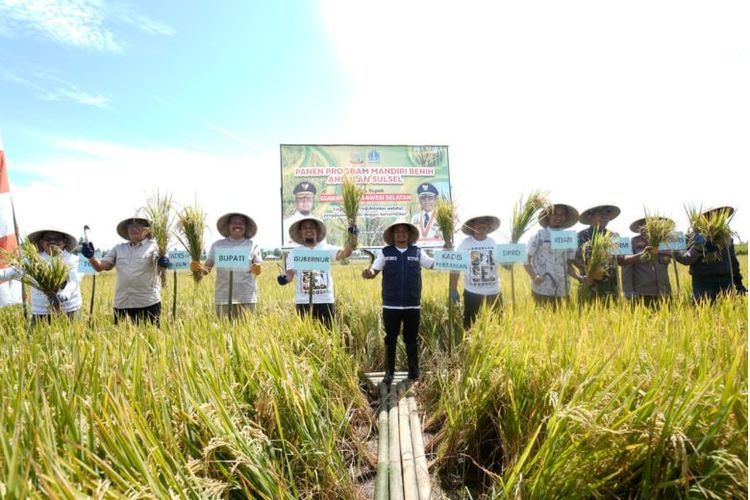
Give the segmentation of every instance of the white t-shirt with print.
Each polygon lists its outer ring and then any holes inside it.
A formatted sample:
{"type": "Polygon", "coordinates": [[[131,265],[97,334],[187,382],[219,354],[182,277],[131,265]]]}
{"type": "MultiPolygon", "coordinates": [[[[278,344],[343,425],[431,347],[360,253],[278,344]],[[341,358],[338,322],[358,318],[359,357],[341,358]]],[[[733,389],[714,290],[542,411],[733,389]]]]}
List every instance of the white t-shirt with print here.
{"type": "Polygon", "coordinates": [[[468,236],[459,246],[457,250],[469,252],[469,270],[464,273],[464,289],[469,292],[482,295],[494,295],[500,293],[500,283],[496,260],[495,259],[495,250],[496,244],[494,238],[488,237],[480,241],[476,240],[472,236],[468,236]]]}
{"type": "MultiPolygon", "coordinates": [[[[295,270],[295,304],[309,304],[309,285],[311,275],[314,283],[313,294],[313,304],[320,304],[335,303],[334,289],[332,276],[330,272],[317,270],[313,271],[295,270]]],[[[302,246],[296,247],[290,251],[287,260],[287,269],[291,269],[291,265],[297,252],[304,250],[324,251],[329,253],[333,261],[341,248],[324,242],[320,242],[312,249],[302,246]]]]}

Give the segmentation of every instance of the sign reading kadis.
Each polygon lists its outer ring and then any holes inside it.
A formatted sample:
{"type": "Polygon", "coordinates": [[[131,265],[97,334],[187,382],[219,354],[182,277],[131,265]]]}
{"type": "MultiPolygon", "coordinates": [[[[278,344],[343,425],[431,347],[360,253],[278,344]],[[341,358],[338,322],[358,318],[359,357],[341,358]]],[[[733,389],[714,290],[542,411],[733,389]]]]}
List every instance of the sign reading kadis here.
{"type": "Polygon", "coordinates": [[[365,191],[359,207],[358,229],[359,247],[376,248],[384,246],[382,237],[384,229],[396,221],[408,221],[416,226],[420,233],[417,245],[430,248],[442,247],[444,243],[435,218],[435,205],[440,198],[451,200],[448,153],[448,146],[420,145],[280,145],[282,188],[281,197],[282,227],[282,246],[286,248],[297,246],[288,233],[295,221],[311,216],[324,220],[327,230],[326,238],[329,243],[343,247],[347,234],[347,224],[343,207],[342,182],[347,176],[365,191]]]}

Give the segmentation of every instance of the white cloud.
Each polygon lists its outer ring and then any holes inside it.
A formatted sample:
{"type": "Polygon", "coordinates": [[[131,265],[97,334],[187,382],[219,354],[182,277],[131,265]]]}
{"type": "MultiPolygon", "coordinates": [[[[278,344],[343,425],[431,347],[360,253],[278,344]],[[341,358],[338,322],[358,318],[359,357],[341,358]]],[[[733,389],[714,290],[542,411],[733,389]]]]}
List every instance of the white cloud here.
{"type": "Polygon", "coordinates": [[[683,202],[739,206],[735,227],[748,237],[744,187],[735,177],[750,164],[750,149],[746,147],[750,131],[750,66],[748,62],[748,33],[744,21],[750,13],[750,3],[732,2],[709,6],[700,2],[452,2],[384,0],[375,4],[332,0],[323,2],[323,17],[341,65],[353,88],[349,122],[342,125],[342,143],[449,144],[454,194],[465,215],[487,212],[499,215],[507,232],[513,203],[522,195],[538,187],[552,191],[553,198],[583,209],[601,202],[618,203],[624,213],[612,226],[626,235],[629,223],[643,214],[644,207],[672,216],[684,227],[683,202]]]}
{"type": "Polygon", "coordinates": [[[280,205],[279,191],[268,187],[278,185],[278,154],[266,152],[236,157],[229,157],[202,151],[180,149],[162,146],[140,147],[114,143],[78,140],[63,140],[57,144],[67,152],[45,162],[22,164],[15,162],[8,165],[12,184],[11,189],[21,230],[26,233],[51,224],[67,228],[73,235],[81,235],[84,223],[91,227],[90,237],[98,247],[108,248],[120,241],[114,229],[119,221],[133,215],[156,192],[172,194],[175,202],[182,206],[197,200],[207,213],[208,230],[205,241],[209,244],[218,237],[215,227],[216,218],[229,211],[241,211],[253,217],[259,226],[258,241],[264,247],[274,248],[280,244],[280,211],[272,208],[280,205]],[[14,183],[13,175],[17,171],[45,179],[22,186],[14,183]]]}
{"type": "Polygon", "coordinates": [[[32,89],[35,93],[37,98],[48,101],[69,101],[80,104],[106,109],[110,108],[110,98],[102,94],[94,94],[80,89],[75,85],[52,74],[38,69],[34,69],[25,64],[20,64],[14,69],[8,69],[0,75],[0,79],[32,89]]]}
{"type": "Polygon", "coordinates": [[[0,34],[7,36],[23,36],[31,34],[63,44],[105,52],[123,52],[123,43],[113,35],[112,27],[124,23],[135,26],[139,29],[152,35],[169,36],[176,34],[174,29],[163,23],[155,21],[135,12],[129,4],[121,3],[107,3],[103,0],[0,0],[0,34]]]}

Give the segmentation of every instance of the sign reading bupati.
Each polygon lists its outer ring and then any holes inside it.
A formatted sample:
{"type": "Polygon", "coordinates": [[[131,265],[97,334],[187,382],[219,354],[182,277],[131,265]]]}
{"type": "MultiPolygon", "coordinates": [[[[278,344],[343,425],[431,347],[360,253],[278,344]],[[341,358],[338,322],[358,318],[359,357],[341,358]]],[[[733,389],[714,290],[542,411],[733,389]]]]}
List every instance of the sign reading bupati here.
{"type": "Polygon", "coordinates": [[[550,230],[550,246],[552,250],[560,251],[565,250],[577,250],[577,232],[570,230],[550,230]]]}
{"type": "Polygon", "coordinates": [[[434,252],[434,270],[468,272],[469,268],[470,257],[468,251],[456,251],[440,250],[434,252]]]}
{"type": "Polygon", "coordinates": [[[317,270],[326,271],[330,271],[332,261],[333,257],[330,251],[297,249],[292,252],[288,258],[292,260],[288,264],[290,268],[299,271],[317,270]]]}
{"type": "Polygon", "coordinates": [[[527,250],[525,244],[514,244],[500,244],[496,246],[496,253],[497,261],[503,264],[522,262],[526,262],[527,258],[527,250]]]}
{"type": "Polygon", "coordinates": [[[359,248],[383,247],[382,233],[386,227],[397,220],[408,220],[420,230],[418,245],[429,248],[442,247],[443,242],[434,213],[435,205],[439,198],[451,199],[447,146],[378,146],[356,145],[281,145],[282,203],[282,246],[286,248],[296,246],[289,236],[289,229],[293,223],[307,216],[313,216],[323,220],[327,227],[327,242],[343,246],[347,235],[341,188],[344,177],[349,176],[366,191],[360,203],[358,227],[359,231],[359,248]]]}
{"type": "Polygon", "coordinates": [[[231,247],[214,248],[214,263],[216,268],[235,269],[241,269],[248,270],[250,267],[250,246],[233,246],[231,247]]]}

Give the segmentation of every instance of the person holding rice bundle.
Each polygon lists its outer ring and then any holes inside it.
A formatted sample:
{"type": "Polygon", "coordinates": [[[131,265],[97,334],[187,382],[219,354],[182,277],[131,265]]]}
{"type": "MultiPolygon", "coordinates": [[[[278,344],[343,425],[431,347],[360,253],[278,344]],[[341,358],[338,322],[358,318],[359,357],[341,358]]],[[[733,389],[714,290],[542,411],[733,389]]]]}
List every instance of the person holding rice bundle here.
{"type": "Polygon", "coordinates": [[[570,277],[582,282],[583,276],[578,273],[573,265],[576,254],[576,250],[552,250],[552,232],[570,228],[578,222],[579,215],[577,210],[570,205],[558,203],[541,212],[538,221],[541,228],[529,241],[527,249],[527,262],[524,266],[531,279],[532,297],[539,306],[548,304],[556,307],[563,303],[570,293],[570,277]]]}
{"type": "Polygon", "coordinates": [[[170,264],[167,256],[159,257],[157,245],[150,236],[150,222],[145,218],[132,217],[123,220],[118,224],[116,230],[118,235],[128,241],[119,244],[110,250],[104,258],[100,260],[95,257],[95,249],[92,241],[82,244],[81,253],[86,257],[97,272],[106,271],[116,268],[114,307],[114,323],[117,324],[122,318],[129,318],[137,323],[144,322],[153,323],[159,326],[161,311],[161,283],[158,271],[158,267],[167,268],[170,264]]]}
{"type": "MultiPolygon", "coordinates": [[[[617,261],[622,267],[622,284],[623,294],[626,299],[642,301],[646,306],[653,306],[670,297],[672,293],[668,271],[671,258],[668,252],[659,252],[654,255],[654,248],[648,245],[648,240],[645,233],[647,219],[643,217],[630,224],[630,231],[639,233],[631,239],[632,255],[621,256],[617,261]]],[[[660,217],[659,219],[674,226],[673,222],[668,219],[660,217]]]]}
{"type": "MultiPolygon", "coordinates": [[[[462,232],[467,236],[458,247],[458,251],[468,252],[470,257],[469,266],[469,271],[464,273],[464,288],[463,292],[464,304],[463,325],[465,329],[470,329],[483,304],[497,311],[502,304],[501,290],[495,254],[496,241],[487,235],[497,230],[500,226],[500,219],[490,215],[483,215],[468,219],[462,226],[462,232]]],[[[457,304],[460,300],[457,288],[460,272],[450,272],[450,299],[457,304]]]]}
{"type": "Polygon", "coordinates": [[[419,377],[418,334],[420,319],[422,280],[421,275],[421,268],[431,269],[435,262],[415,244],[421,235],[415,225],[404,221],[397,221],[386,228],[383,234],[383,239],[387,245],[369,267],[363,270],[362,275],[364,279],[372,279],[382,271],[383,275],[382,283],[383,319],[384,328],[386,333],[384,341],[386,366],[383,383],[387,385],[391,384],[395,373],[396,345],[399,333],[403,324],[403,336],[406,347],[409,379],[414,380],[419,377]]]}
{"type": "Polygon", "coordinates": [[[592,242],[596,233],[609,237],[616,237],[617,235],[607,229],[607,224],[620,214],[620,209],[613,205],[598,205],[585,210],[580,214],[579,222],[590,227],[578,233],[578,250],[576,255],[575,264],[582,276],[581,281],[585,291],[584,295],[590,299],[600,298],[609,300],[616,299],[619,293],[617,266],[618,259],[614,257],[607,258],[603,265],[597,269],[590,275],[586,275],[586,266],[585,261],[590,258],[590,250],[586,249],[587,243],[592,242]]]}
{"type": "MultiPolygon", "coordinates": [[[[217,269],[215,288],[215,296],[216,314],[220,317],[238,317],[245,312],[255,312],[257,300],[257,281],[256,276],[260,275],[262,258],[259,247],[252,240],[257,233],[257,226],[253,219],[245,214],[237,212],[223,214],[217,221],[217,229],[224,238],[213,243],[208,253],[205,264],[200,267],[204,274],[210,273],[215,264],[215,254],[217,249],[233,247],[247,247],[250,264],[245,272],[234,272],[232,276],[232,311],[229,306],[229,283],[230,269],[217,269]]],[[[193,263],[191,270],[198,267],[193,263]]]]}
{"type": "MultiPolygon", "coordinates": [[[[32,324],[42,321],[49,322],[54,311],[58,310],[71,319],[77,316],[82,304],[79,275],[77,271],[78,265],[78,257],[71,253],[77,245],[77,239],[69,233],[56,229],[44,229],[28,234],[28,240],[39,250],[39,257],[48,262],[52,256],[61,255],[63,261],[68,269],[67,279],[62,288],[54,293],[46,294],[37,288],[31,287],[31,304],[32,324]]],[[[20,277],[23,271],[14,267],[0,269],[0,282],[20,277]]]]}
{"type": "Polygon", "coordinates": [[[715,301],[720,294],[729,294],[734,290],[737,294],[746,295],[747,291],[743,283],[739,264],[728,224],[734,212],[734,207],[725,206],[706,210],[701,213],[696,213],[689,233],[689,243],[686,251],[674,251],[674,257],[676,261],[688,266],[692,282],[693,296],[696,301],[705,300],[715,301]]]}
{"type": "MultiPolygon", "coordinates": [[[[303,317],[310,313],[310,295],[312,286],[312,316],[331,328],[335,314],[335,301],[333,277],[331,273],[323,270],[297,271],[288,264],[285,272],[277,277],[278,283],[283,286],[295,280],[295,303],[298,314],[303,317]]],[[[289,229],[289,236],[291,240],[300,245],[291,250],[286,261],[293,263],[297,254],[302,250],[315,250],[329,253],[333,260],[340,260],[350,256],[356,245],[356,239],[349,238],[344,249],[324,242],[327,230],[323,221],[314,217],[307,217],[293,223],[289,229]]],[[[349,226],[348,233],[357,235],[357,226],[349,226]]]]}

